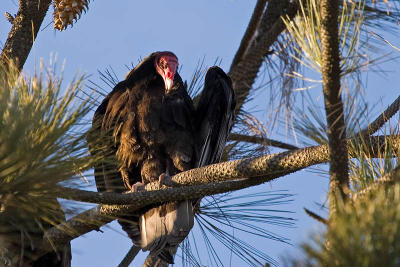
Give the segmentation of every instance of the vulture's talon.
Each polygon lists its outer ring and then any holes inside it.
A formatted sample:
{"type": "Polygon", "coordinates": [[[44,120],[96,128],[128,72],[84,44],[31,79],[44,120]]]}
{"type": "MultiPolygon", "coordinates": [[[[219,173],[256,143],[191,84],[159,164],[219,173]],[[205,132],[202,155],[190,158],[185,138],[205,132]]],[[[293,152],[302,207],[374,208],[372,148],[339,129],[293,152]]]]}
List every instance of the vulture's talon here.
{"type": "Polygon", "coordinates": [[[134,192],[145,191],[145,185],[141,182],[137,182],[131,187],[131,191],[134,192]]]}
{"type": "Polygon", "coordinates": [[[162,173],[159,177],[159,182],[160,186],[164,185],[168,187],[172,187],[173,186],[173,182],[171,176],[165,173],[162,173]]]}

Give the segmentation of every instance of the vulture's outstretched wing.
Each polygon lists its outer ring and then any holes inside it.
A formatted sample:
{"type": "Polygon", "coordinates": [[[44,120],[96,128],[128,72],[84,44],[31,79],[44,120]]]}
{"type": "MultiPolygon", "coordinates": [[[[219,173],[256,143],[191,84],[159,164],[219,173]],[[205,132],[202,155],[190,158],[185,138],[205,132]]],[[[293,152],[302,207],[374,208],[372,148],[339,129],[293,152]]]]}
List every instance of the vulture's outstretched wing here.
{"type": "Polygon", "coordinates": [[[197,167],[203,166],[219,162],[223,153],[228,136],[234,121],[234,111],[236,102],[231,80],[220,67],[214,66],[207,71],[204,88],[201,94],[198,106],[196,110],[196,122],[197,135],[196,139],[197,149],[197,167]]]}

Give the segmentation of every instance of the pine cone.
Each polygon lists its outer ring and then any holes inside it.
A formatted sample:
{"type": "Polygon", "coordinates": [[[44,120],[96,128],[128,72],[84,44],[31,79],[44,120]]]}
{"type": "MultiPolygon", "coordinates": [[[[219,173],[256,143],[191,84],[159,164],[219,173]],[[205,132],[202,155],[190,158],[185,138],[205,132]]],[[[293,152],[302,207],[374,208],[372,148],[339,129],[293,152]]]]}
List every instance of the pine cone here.
{"type": "Polygon", "coordinates": [[[82,11],[87,11],[88,7],[89,0],[54,0],[53,4],[54,6],[54,28],[60,31],[66,29],[68,25],[72,26],[74,22],[75,22],[81,17],[82,11]]]}

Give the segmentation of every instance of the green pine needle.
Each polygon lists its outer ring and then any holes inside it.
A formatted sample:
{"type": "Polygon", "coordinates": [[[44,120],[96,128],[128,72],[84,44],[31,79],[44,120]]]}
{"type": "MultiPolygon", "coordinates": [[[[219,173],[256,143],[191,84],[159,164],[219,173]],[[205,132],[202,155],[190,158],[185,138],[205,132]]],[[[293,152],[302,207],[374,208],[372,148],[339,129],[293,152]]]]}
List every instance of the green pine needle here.
{"type": "Polygon", "coordinates": [[[56,198],[58,194],[56,185],[75,177],[80,173],[91,167],[92,160],[88,154],[85,141],[86,131],[79,124],[90,109],[89,101],[82,101],[78,99],[78,91],[81,86],[84,76],[79,76],[63,91],[62,86],[62,78],[57,78],[51,69],[45,69],[42,64],[40,73],[36,74],[31,78],[20,76],[18,70],[11,65],[6,68],[0,69],[0,225],[2,236],[1,241],[8,252],[6,261],[15,262],[14,255],[25,249],[25,255],[29,255],[26,248],[33,249],[42,239],[43,230],[60,223],[65,220],[64,213],[56,198]]]}

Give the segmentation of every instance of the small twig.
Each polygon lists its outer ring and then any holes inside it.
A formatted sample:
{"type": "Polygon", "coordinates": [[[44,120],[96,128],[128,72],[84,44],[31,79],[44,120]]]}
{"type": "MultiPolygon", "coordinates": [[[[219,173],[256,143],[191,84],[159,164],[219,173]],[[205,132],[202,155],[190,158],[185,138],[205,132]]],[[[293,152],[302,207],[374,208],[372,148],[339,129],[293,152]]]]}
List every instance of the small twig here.
{"type": "Polygon", "coordinates": [[[328,224],[328,220],[315,213],[311,211],[306,208],[303,208],[304,210],[307,214],[308,215],[314,219],[326,225],[328,224]]]}
{"type": "Polygon", "coordinates": [[[137,246],[133,245],[132,246],[125,256],[121,262],[118,266],[119,267],[128,267],[129,265],[133,260],[136,256],[140,250],[140,247],[135,247],[137,246]]]}
{"type": "Polygon", "coordinates": [[[299,149],[296,146],[278,141],[271,139],[261,137],[257,136],[250,136],[241,134],[231,133],[229,137],[229,140],[237,141],[241,141],[251,143],[260,144],[268,146],[272,146],[285,149],[292,150],[299,149]]]}
{"type": "Polygon", "coordinates": [[[12,16],[9,12],[5,12],[5,16],[8,21],[12,24],[13,24],[15,16],[12,16]]]}

